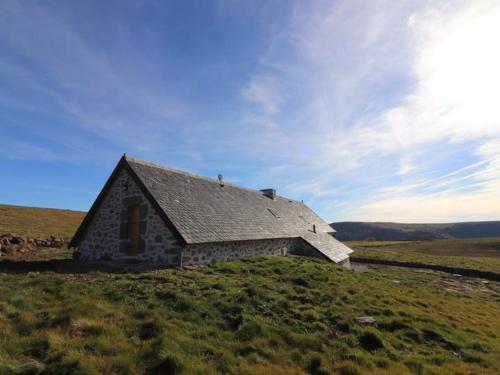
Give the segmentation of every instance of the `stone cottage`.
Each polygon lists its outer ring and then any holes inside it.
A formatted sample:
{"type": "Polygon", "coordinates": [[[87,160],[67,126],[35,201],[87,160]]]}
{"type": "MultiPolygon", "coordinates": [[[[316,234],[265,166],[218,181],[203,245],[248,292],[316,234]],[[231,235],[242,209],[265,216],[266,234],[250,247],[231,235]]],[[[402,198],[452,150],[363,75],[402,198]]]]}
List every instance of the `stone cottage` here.
{"type": "Polygon", "coordinates": [[[335,239],[331,234],[334,230],[302,202],[278,196],[274,189],[254,190],[225,183],[220,175],[218,180],[203,177],[124,156],[117,165],[71,241],[70,246],[76,248],[75,257],[82,261],[123,260],[141,260],[167,265],[185,266],[237,259],[250,256],[296,254],[321,258],[332,262],[345,264],[349,262],[350,249],[335,239]]]}

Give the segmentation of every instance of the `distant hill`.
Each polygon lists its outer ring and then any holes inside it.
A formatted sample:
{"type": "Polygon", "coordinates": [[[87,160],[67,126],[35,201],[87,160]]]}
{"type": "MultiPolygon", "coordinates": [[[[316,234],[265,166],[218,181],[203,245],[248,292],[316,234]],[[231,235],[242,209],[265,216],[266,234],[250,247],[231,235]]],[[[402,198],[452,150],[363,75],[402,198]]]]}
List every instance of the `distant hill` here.
{"type": "Polygon", "coordinates": [[[47,208],[39,208],[8,205],[0,204],[0,235],[7,233],[14,233],[22,236],[37,237],[47,237],[51,235],[68,238],[72,236],[83,219],[85,212],[47,208]]]}
{"type": "Polygon", "coordinates": [[[340,240],[366,240],[370,239],[377,240],[424,240],[456,238],[500,237],[500,221],[487,221],[483,222],[468,222],[456,223],[434,224],[409,224],[385,222],[338,222],[330,224],[337,232],[334,236],[340,240]]]}

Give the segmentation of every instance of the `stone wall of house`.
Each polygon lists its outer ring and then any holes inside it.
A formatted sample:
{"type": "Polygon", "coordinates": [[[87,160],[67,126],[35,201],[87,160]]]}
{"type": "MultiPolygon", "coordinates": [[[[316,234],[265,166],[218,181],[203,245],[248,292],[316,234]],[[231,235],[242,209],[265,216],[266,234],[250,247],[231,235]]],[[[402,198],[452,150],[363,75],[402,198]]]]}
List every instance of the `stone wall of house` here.
{"type": "Polygon", "coordinates": [[[107,193],[86,231],[79,247],[80,259],[86,261],[115,260],[141,260],[170,265],[180,265],[181,251],[181,246],[154,208],[140,190],[126,170],[122,170],[107,193]],[[127,211],[129,205],[140,205],[140,242],[139,249],[132,254],[129,249],[130,241],[127,237],[128,216],[127,211]]]}
{"type": "Polygon", "coordinates": [[[207,264],[222,261],[230,261],[253,256],[285,255],[289,253],[293,253],[296,249],[302,246],[303,241],[296,238],[290,238],[286,239],[276,239],[256,240],[242,241],[220,242],[186,245],[183,251],[182,265],[186,265],[207,264]]]}

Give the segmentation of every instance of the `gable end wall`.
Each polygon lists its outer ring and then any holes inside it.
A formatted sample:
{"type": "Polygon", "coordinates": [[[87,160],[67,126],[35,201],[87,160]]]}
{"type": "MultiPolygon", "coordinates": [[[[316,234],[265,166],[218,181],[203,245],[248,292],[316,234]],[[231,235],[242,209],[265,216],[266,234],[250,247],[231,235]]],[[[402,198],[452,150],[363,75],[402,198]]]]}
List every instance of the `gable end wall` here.
{"type": "Polygon", "coordinates": [[[166,225],[155,209],[144,195],[126,170],[122,169],[101,203],[82,238],[79,248],[81,260],[86,261],[115,260],[141,260],[170,265],[180,265],[181,247],[176,238],[166,225]],[[139,204],[141,217],[140,232],[141,237],[139,249],[134,255],[127,253],[127,207],[132,204],[139,204]]]}

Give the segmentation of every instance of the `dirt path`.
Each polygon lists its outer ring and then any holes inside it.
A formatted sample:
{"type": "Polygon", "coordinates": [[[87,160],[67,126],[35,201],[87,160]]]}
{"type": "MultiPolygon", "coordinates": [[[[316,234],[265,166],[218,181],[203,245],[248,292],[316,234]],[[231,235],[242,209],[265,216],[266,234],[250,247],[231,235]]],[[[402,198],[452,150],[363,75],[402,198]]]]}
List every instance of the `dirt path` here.
{"type": "Polygon", "coordinates": [[[475,278],[479,278],[492,281],[500,281],[500,273],[464,268],[451,267],[442,265],[428,264],[390,260],[369,258],[351,257],[351,263],[359,264],[380,265],[402,267],[407,268],[431,270],[454,274],[475,278]]]}
{"type": "Polygon", "coordinates": [[[359,262],[351,262],[351,268],[356,272],[367,272],[379,270],[408,270],[411,268],[411,271],[433,275],[437,276],[432,282],[438,288],[446,291],[463,295],[481,291],[490,293],[494,293],[500,296],[500,283],[495,281],[486,280],[478,277],[469,277],[458,274],[424,268],[408,267],[391,265],[377,263],[359,262]]]}

